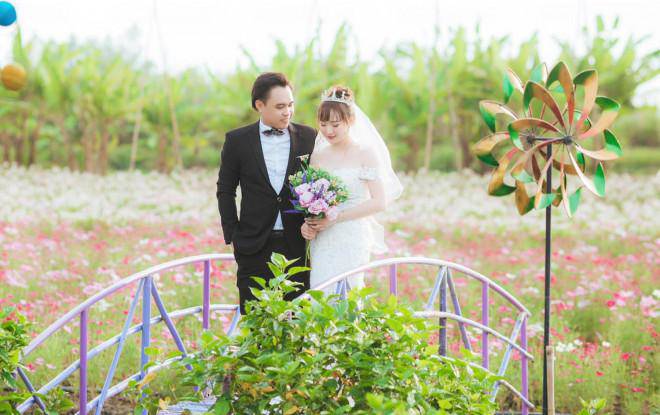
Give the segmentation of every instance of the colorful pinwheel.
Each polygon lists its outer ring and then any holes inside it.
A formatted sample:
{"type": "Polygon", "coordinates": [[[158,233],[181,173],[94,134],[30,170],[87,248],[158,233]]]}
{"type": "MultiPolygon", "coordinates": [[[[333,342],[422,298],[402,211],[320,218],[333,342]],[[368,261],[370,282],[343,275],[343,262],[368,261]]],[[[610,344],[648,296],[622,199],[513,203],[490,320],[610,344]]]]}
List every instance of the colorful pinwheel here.
{"type": "Polygon", "coordinates": [[[488,189],[489,195],[502,196],[514,193],[518,211],[522,216],[533,208],[541,209],[562,204],[569,217],[574,214],[580,202],[582,187],[601,197],[605,195],[605,177],[602,162],[617,159],[622,153],[620,144],[612,131],[608,129],[618,114],[620,105],[612,99],[597,95],[598,77],[596,70],[586,70],[572,77],[564,62],[559,62],[548,74],[546,66],[542,63],[532,71],[531,79],[524,84],[512,70],[508,69],[503,77],[504,103],[488,100],[481,101],[479,105],[481,114],[492,133],[479,141],[473,148],[475,155],[485,163],[495,167],[488,189]],[[559,171],[558,187],[547,193],[545,180],[549,169],[559,171]],[[506,105],[517,90],[522,95],[522,117],[506,105]],[[599,119],[594,123],[589,117],[596,106],[600,108],[599,119]],[[569,177],[578,182],[577,188],[569,194],[569,177]],[[497,129],[500,118],[505,118],[507,123],[501,130],[497,129]],[[582,108],[576,109],[577,96],[581,96],[582,108]],[[593,178],[589,177],[588,171],[594,171],[593,178]]]}

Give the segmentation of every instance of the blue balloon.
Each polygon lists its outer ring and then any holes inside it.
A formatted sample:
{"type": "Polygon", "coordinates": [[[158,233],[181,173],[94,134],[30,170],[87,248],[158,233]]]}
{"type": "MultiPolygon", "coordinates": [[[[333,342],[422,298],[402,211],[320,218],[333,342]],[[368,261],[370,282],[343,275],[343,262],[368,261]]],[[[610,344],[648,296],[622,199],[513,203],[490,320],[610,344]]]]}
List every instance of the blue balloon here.
{"type": "Polygon", "coordinates": [[[4,26],[8,26],[12,24],[16,21],[16,12],[14,7],[10,2],[0,1],[0,25],[4,26]]]}

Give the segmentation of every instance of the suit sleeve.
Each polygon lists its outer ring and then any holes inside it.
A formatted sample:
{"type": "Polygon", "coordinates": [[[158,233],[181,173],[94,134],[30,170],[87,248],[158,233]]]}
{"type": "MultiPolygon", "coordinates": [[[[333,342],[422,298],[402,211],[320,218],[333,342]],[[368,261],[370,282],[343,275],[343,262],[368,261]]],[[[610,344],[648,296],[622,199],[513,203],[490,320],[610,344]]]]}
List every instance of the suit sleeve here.
{"type": "Polygon", "coordinates": [[[312,153],[313,153],[315,145],[316,138],[318,134],[318,131],[315,129],[310,127],[311,132],[310,133],[309,137],[310,137],[311,146],[310,157],[312,153]]]}
{"type": "Polygon", "coordinates": [[[235,140],[227,134],[221,153],[221,159],[218,177],[216,194],[218,202],[218,206],[225,243],[229,245],[235,228],[238,224],[238,220],[236,202],[236,189],[239,183],[240,162],[235,140]]]}

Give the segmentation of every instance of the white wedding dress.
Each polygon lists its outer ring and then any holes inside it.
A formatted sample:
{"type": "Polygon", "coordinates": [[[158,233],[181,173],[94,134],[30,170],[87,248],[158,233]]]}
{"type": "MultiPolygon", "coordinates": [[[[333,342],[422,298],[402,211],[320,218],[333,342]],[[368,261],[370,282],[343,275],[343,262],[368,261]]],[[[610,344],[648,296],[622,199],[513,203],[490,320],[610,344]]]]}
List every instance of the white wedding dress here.
{"type": "MultiPolygon", "coordinates": [[[[318,233],[315,239],[311,241],[310,263],[311,267],[310,282],[311,289],[315,289],[322,283],[340,274],[354,269],[369,262],[371,253],[381,253],[386,251],[383,228],[372,215],[362,218],[337,223],[318,233]]],[[[341,167],[327,170],[342,180],[348,191],[348,199],[338,206],[339,210],[351,208],[362,203],[370,198],[367,181],[377,179],[377,168],[361,167],[341,167]]],[[[364,287],[364,273],[351,276],[348,280],[350,289],[358,289],[364,287]]],[[[335,294],[338,284],[332,284],[322,289],[325,294],[335,294]]]]}
{"type": "MultiPolygon", "coordinates": [[[[339,275],[369,263],[372,253],[383,253],[387,251],[384,235],[384,228],[376,221],[375,216],[371,215],[354,220],[339,222],[318,233],[311,242],[310,251],[310,289],[316,289],[321,284],[339,275]]],[[[350,128],[350,134],[363,149],[371,149],[375,157],[375,167],[369,167],[356,165],[324,169],[342,180],[348,191],[348,199],[337,207],[341,210],[349,209],[361,204],[371,198],[367,182],[374,180],[382,181],[386,202],[390,203],[401,195],[403,188],[392,167],[390,154],[383,139],[365,113],[354,103],[346,103],[355,109],[356,121],[350,128]]],[[[348,277],[348,289],[358,289],[364,287],[364,272],[348,277]]],[[[330,145],[320,133],[314,146],[314,153],[330,145]]],[[[321,290],[327,294],[335,294],[338,284],[330,284],[321,290]]]]}

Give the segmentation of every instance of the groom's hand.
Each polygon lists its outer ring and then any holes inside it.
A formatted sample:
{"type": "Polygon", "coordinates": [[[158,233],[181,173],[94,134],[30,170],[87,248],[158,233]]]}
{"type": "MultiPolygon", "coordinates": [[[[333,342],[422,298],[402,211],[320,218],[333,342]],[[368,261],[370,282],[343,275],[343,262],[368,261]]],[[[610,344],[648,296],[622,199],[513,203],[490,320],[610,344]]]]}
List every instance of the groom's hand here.
{"type": "Polygon", "coordinates": [[[301,232],[303,237],[307,240],[311,240],[315,239],[317,232],[310,227],[308,223],[304,223],[301,227],[301,232]]]}

